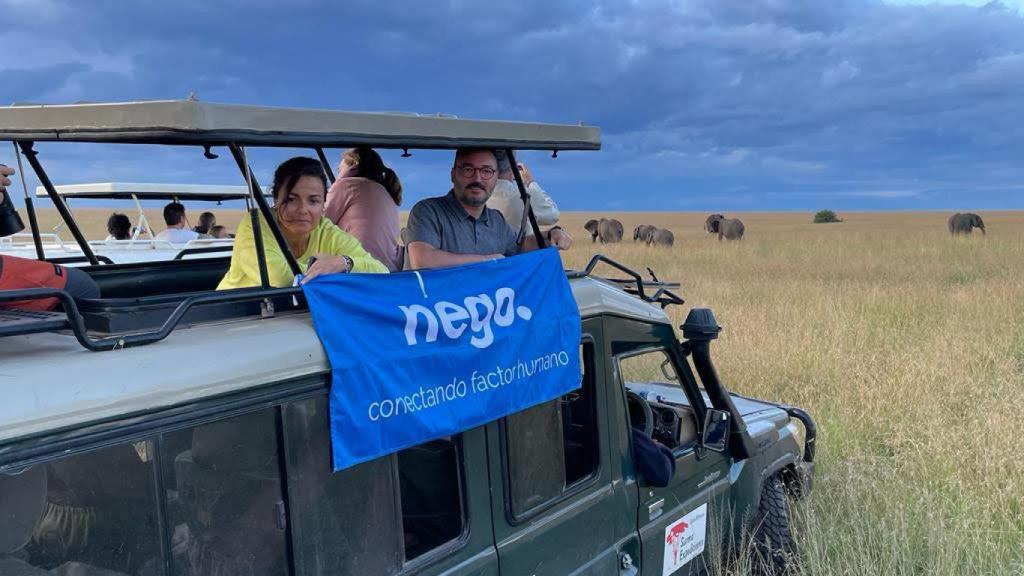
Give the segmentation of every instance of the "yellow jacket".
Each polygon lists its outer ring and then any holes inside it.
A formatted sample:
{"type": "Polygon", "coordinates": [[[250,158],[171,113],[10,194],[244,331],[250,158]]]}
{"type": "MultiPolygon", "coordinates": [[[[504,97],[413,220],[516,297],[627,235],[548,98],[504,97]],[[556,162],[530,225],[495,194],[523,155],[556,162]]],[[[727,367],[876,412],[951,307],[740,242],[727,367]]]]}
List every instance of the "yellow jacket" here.
{"type": "MultiPolygon", "coordinates": [[[[388,268],[367,253],[356,238],[343,231],[326,218],[321,218],[320,222],[312,232],[305,253],[297,257],[300,270],[305,273],[310,257],[320,253],[339,256],[346,255],[353,259],[353,272],[388,273],[388,268]]],[[[221,290],[260,286],[260,276],[250,216],[246,215],[241,222],[236,233],[230,267],[216,289],[221,290]]],[[[273,287],[285,287],[293,285],[293,276],[286,259],[265,220],[261,216],[260,220],[269,282],[273,287]]]]}

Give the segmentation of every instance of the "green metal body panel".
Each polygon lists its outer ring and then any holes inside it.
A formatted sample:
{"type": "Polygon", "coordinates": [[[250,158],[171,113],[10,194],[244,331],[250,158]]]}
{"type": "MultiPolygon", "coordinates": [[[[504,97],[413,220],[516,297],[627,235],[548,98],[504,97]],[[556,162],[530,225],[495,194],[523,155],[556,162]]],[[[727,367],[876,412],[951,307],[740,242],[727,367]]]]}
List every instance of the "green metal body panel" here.
{"type": "MultiPolygon", "coordinates": [[[[677,471],[668,487],[654,488],[639,480],[633,465],[626,392],[619,369],[619,359],[641,351],[664,350],[672,361],[678,376],[678,383],[654,383],[677,403],[688,405],[699,417],[709,406],[670,325],[604,314],[583,319],[583,335],[593,348],[592,365],[597,432],[598,471],[570,487],[562,495],[516,517],[512,511],[508,446],[502,420],[467,431],[460,436],[461,483],[465,522],[462,536],[404,564],[398,574],[448,575],[572,574],[665,576],[663,563],[667,526],[707,504],[707,529],[703,553],[671,574],[701,574],[718,562],[714,555],[726,553],[722,542],[736,541],[749,526],[765,479],[800,460],[800,447],[789,426],[789,417],[782,408],[747,400],[738,402],[757,452],[750,458],[737,462],[729,454],[706,451],[699,447],[676,449],[677,471]]],[[[22,463],[39,463],[62,455],[71,441],[78,452],[95,446],[134,441],[194,423],[199,413],[204,422],[326,394],[326,374],[301,386],[288,382],[267,386],[253,399],[223,397],[205,400],[184,410],[176,409],[106,423],[101,436],[88,441],[88,427],[80,432],[65,430],[33,440],[32,457],[22,463]],[[52,454],[43,448],[50,441],[54,446],[52,454]]],[[[372,533],[365,538],[399,538],[403,535],[372,533]]],[[[0,468],[14,470],[19,462],[7,460],[0,468]]]]}

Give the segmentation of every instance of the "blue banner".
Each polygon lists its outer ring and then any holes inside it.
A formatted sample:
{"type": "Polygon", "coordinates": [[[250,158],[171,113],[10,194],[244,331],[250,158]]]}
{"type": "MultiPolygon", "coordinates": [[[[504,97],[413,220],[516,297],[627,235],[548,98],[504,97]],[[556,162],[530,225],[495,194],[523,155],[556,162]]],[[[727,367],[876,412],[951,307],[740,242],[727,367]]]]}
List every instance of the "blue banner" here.
{"type": "Polygon", "coordinates": [[[545,249],[509,258],[446,269],[384,275],[340,274],[318,277],[304,287],[313,322],[331,364],[330,420],[334,471],[437,438],[461,432],[568,393],[581,385],[579,347],[581,334],[580,315],[556,250],[545,249]]]}

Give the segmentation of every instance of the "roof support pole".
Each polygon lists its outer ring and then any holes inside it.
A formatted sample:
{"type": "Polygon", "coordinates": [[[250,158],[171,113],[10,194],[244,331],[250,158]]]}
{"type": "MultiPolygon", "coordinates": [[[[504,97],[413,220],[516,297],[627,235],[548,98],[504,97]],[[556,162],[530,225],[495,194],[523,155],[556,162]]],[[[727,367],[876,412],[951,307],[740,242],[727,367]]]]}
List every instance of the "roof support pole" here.
{"type": "Polygon", "coordinates": [[[91,265],[98,266],[99,262],[71,214],[64,200],[56,191],[47,174],[38,160],[37,153],[33,148],[34,143],[19,141],[18,145],[53,203],[87,259],[91,265]]]}
{"type": "MultiPolygon", "coordinates": [[[[287,262],[291,271],[295,275],[301,274],[301,270],[296,259],[292,254],[269,205],[256,179],[252,176],[251,169],[247,162],[243,147],[235,143],[230,143],[229,148],[240,170],[245,178],[250,188],[250,196],[255,202],[267,223],[287,262]]],[[[261,227],[254,222],[254,238],[260,238],[261,227]]],[[[261,250],[258,254],[258,259],[265,266],[265,255],[261,250]]]]}
{"type": "Polygon", "coordinates": [[[253,186],[253,180],[250,167],[247,161],[247,156],[245,148],[243,146],[240,150],[244,167],[244,174],[249,192],[249,194],[246,198],[247,210],[253,232],[254,247],[256,254],[261,287],[266,290],[270,288],[268,269],[266,263],[266,255],[262,232],[262,228],[259,221],[259,213],[254,200],[256,193],[253,186]]]}
{"type": "Polygon", "coordinates": [[[43,248],[40,233],[37,217],[33,201],[29,193],[25,179],[24,170],[22,163],[20,151],[17,144],[13,142],[12,143],[15,152],[18,169],[25,199],[26,209],[28,213],[33,241],[35,247],[38,260],[45,260],[45,252],[43,248]]]}
{"type": "Polygon", "coordinates": [[[322,147],[316,147],[315,149],[322,166],[329,181],[333,185],[335,181],[335,177],[332,170],[331,166],[328,160],[322,147]]]}
{"type": "Polygon", "coordinates": [[[524,205],[523,218],[519,225],[518,235],[522,235],[528,218],[539,248],[546,248],[547,244],[537,222],[535,215],[530,204],[529,196],[527,192],[512,149],[508,147],[505,151],[508,159],[524,205]]]}
{"type": "Polygon", "coordinates": [[[142,233],[145,232],[150,240],[155,239],[155,235],[153,232],[136,193],[132,193],[131,197],[139,214],[135,229],[131,236],[131,240],[137,240],[142,233]]]}

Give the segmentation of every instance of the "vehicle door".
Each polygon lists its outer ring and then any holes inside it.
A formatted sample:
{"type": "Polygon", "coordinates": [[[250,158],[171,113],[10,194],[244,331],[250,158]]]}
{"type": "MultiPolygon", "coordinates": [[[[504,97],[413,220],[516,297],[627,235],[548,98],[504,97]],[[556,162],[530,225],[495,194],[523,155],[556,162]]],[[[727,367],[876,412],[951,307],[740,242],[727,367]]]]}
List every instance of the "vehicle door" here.
{"type": "Polygon", "coordinates": [[[589,319],[583,322],[583,341],[580,348],[583,384],[580,389],[555,400],[513,415],[488,426],[488,440],[492,486],[492,513],[501,574],[564,576],[570,574],[618,574],[622,555],[639,556],[639,543],[631,511],[635,509],[635,499],[629,500],[621,481],[612,471],[620,461],[609,448],[608,413],[604,364],[596,361],[601,345],[601,319],[589,319]]]}
{"type": "MultiPolygon", "coordinates": [[[[638,477],[639,497],[637,519],[643,554],[640,564],[643,575],[678,576],[706,573],[721,556],[722,526],[716,515],[726,511],[713,506],[712,489],[726,488],[730,462],[726,455],[705,450],[699,442],[705,407],[688,367],[676,352],[674,341],[666,339],[656,342],[619,343],[614,357],[615,373],[621,397],[619,408],[629,414],[628,392],[638,393],[658,408],[655,419],[659,428],[654,435],[656,440],[670,448],[677,464],[675,473],[667,487],[655,487],[638,477]],[[672,406],[679,423],[673,425],[658,418],[666,414],[665,405],[672,406]]],[[[727,501],[714,498],[714,503],[727,501]]]]}

